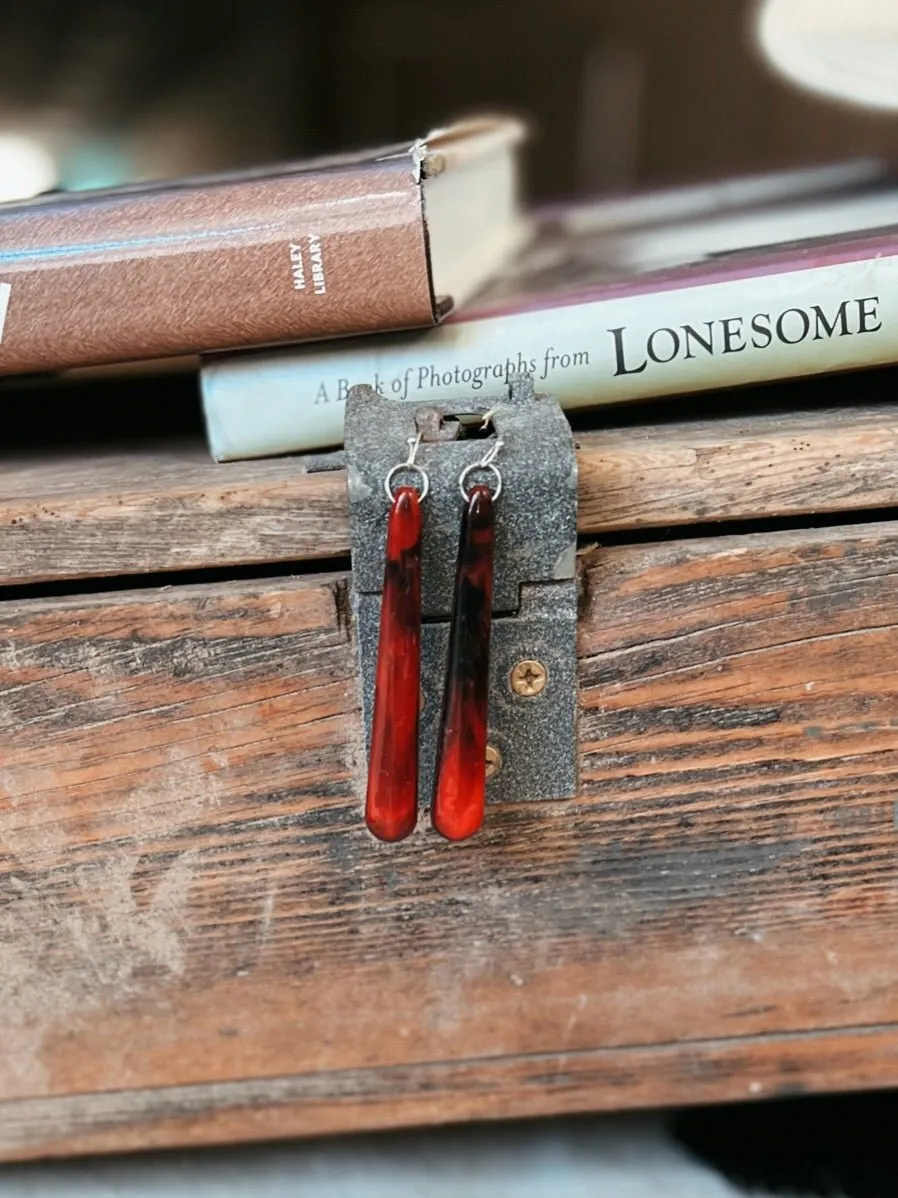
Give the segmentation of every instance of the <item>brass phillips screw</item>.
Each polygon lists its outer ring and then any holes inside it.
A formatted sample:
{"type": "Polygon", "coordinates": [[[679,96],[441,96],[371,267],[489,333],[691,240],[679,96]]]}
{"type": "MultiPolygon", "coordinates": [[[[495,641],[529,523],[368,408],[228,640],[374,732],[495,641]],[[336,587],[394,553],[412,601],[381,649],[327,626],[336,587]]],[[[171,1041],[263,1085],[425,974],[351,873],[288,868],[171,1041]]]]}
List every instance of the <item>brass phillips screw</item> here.
{"type": "Polygon", "coordinates": [[[485,775],[488,780],[493,777],[501,771],[503,761],[501,753],[498,749],[491,745],[487,745],[485,756],[486,767],[485,771],[485,775]]]}
{"type": "Polygon", "coordinates": [[[534,660],[523,660],[514,666],[510,675],[510,683],[513,691],[520,696],[529,697],[534,697],[540,694],[545,688],[548,678],[547,668],[541,662],[534,660]]]}

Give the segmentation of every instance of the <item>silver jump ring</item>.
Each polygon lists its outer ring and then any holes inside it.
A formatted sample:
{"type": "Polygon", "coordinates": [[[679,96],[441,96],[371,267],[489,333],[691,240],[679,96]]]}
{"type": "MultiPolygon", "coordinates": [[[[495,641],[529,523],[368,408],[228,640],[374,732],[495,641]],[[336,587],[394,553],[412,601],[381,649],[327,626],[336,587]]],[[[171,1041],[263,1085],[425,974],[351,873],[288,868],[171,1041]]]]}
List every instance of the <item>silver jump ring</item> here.
{"type": "Polygon", "coordinates": [[[471,494],[466,489],[466,480],[471,473],[478,470],[492,472],[496,483],[495,489],[492,493],[492,499],[495,503],[502,491],[502,476],[500,471],[492,462],[486,463],[479,461],[470,465],[463,470],[459,478],[459,485],[463,501],[468,502],[471,494]]]}
{"type": "Polygon", "coordinates": [[[393,480],[397,474],[403,471],[417,472],[421,480],[421,489],[418,493],[419,501],[423,501],[428,494],[430,485],[429,476],[424,468],[416,463],[402,462],[393,467],[388,473],[385,479],[385,488],[388,499],[392,502],[395,497],[392,486],[393,480]]]}

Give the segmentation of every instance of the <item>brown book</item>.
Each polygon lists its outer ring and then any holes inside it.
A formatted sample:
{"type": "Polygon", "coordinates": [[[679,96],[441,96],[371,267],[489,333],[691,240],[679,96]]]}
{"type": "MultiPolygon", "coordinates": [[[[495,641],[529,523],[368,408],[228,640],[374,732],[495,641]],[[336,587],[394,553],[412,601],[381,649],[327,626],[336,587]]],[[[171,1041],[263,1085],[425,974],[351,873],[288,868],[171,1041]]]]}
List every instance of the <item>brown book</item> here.
{"type": "Polygon", "coordinates": [[[0,376],[434,325],[443,313],[472,294],[520,244],[524,228],[517,203],[517,148],[524,130],[514,119],[486,118],[460,123],[409,146],[282,167],[276,170],[86,193],[48,196],[0,207],[0,376]]]}

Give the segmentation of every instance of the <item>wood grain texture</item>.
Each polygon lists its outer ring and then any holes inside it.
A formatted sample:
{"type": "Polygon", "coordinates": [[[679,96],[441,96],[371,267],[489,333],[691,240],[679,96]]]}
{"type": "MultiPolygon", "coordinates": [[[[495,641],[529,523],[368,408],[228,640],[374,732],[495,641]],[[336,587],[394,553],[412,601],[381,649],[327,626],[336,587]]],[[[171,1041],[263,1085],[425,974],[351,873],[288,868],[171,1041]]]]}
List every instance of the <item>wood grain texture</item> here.
{"type": "MultiPolygon", "coordinates": [[[[10,458],[0,462],[0,584],[348,556],[348,514],[343,472],[307,473],[304,458],[215,465],[202,445],[102,453],[10,458]]],[[[580,528],[585,534],[864,509],[890,508],[896,503],[892,465],[898,452],[898,405],[617,429],[579,434],[580,528]]]]}
{"type": "Polygon", "coordinates": [[[278,562],[348,554],[348,515],[345,478],[343,472],[307,473],[300,458],[220,466],[212,462],[204,445],[188,444],[86,454],[77,450],[50,455],[19,455],[0,463],[0,584],[158,572],[236,564],[278,562]]]}
{"type": "Polygon", "coordinates": [[[429,1062],[202,1085],[29,1099],[0,1104],[0,1153],[7,1159],[33,1157],[36,1139],[44,1156],[248,1141],[331,1133],[336,1129],[373,1130],[461,1121],[656,1107],[669,1102],[684,1105],[800,1094],[807,1090],[851,1090],[875,1088],[898,1067],[898,1030],[892,1025],[843,1031],[690,1041],[675,1044],[516,1055],[455,1062],[429,1062]]]}
{"type": "Polygon", "coordinates": [[[392,1125],[429,1120],[641,1105],[898,1083],[898,956],[889,950],[898,917],[896,802],[898,795],[898,524],[694,540],[605,550],[587,574],[580,641],[582,794],[567,803],[488,805],[485,830],[471,841],[449,845],[422,825],[401,845],[378,845],[364,830],[358,758],[359,720],[343,578],[259,581],[0,604],[0,1152],[7,1157],[392,1125]]]}

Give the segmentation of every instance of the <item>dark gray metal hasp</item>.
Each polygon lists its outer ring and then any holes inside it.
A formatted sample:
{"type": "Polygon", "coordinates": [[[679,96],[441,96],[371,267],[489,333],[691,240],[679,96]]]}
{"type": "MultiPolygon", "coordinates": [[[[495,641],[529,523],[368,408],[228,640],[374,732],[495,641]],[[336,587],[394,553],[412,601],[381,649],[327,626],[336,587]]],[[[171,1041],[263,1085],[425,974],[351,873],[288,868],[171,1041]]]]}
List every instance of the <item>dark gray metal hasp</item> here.
{"type": "MultiPolygon", "coordinates": [[[[387,399],[365,385],[352,388],[347,397],[345,440],[350,507],[354,622],[367,746],[371,720],[389,501],[383,484],[389,471],[408,457],[408,438],[423,437],[415,460],[429,475],[430,489],[423,503],[424,527],[422,562],[422,709],[419,793],[423,807],[431,800],[463,500],[458,483],[463,469],[481,460],[492,442],[463,435],[474,417],[490,416],[495,438],[503,442],[495,461],[502,474],[502,490],[496,504],[495,572],[489,708],[489,741],[494,769],[487,788],[488,799],[508,802],[570,798],[577,791],[576,556],[577,477],[573,438],[567,421],[554,398],[535,394],[530,377],[515,377],[503,393],[423,406],[387,399]],[[521,664],[538,662],[546,676],[521,664]]],[[[396,482],[414,482],[414,475],[399,475],[396,482]]],[[[488,474],[476,475],[472,481],[490,481],[488,474]]]]}

